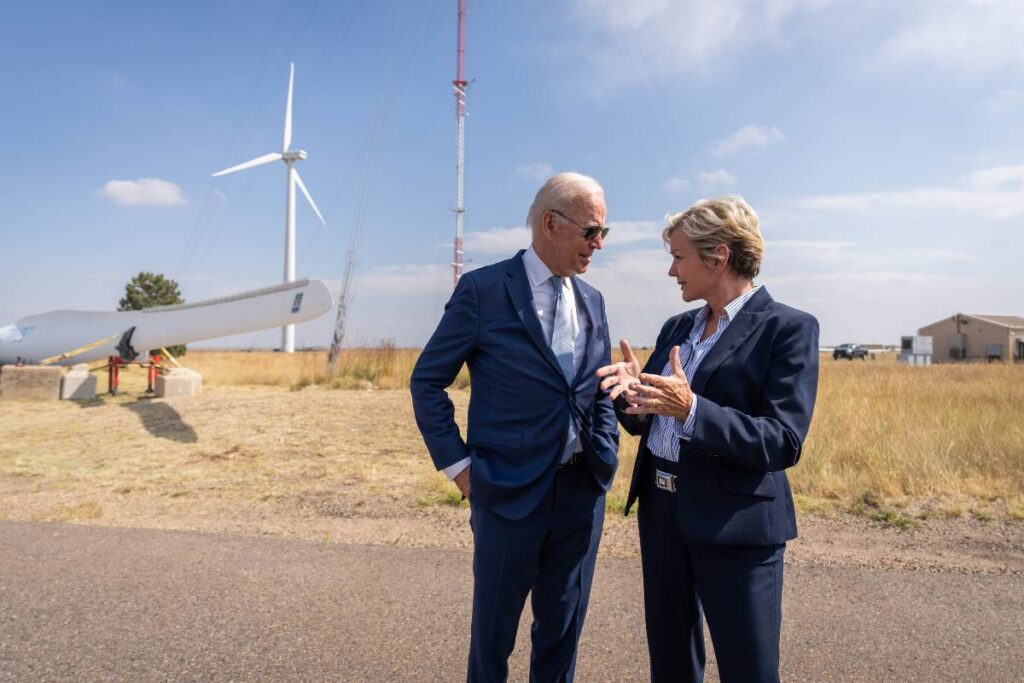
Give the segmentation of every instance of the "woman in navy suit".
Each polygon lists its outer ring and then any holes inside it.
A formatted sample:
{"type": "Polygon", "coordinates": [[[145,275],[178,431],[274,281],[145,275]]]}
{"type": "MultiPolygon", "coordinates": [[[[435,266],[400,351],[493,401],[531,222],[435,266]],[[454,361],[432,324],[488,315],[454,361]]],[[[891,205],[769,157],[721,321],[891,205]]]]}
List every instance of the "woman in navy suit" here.
{"type": "Polygon", "coordinates": [[[642,370],[626,339],[619,342],[625,360],[599,369],[603,389],[610,390],[621,425],[632,434],[642,435],[626,506],[626,515],[637,498],[648,643],[653,681],[703,681],[705,659],[702,623],[706,617],[723,682],[778,681],[783,559],[786,542],[797,535],[792,493],[784,470],[797,464],[812,416],[818,379],[818,324],[813,316],[776,302],[763,286],[754,284],[765,248],[756,213],[742,198],[729,196],[700,201],[688,210],[669,217],[662,236],[673,259],[668,274],[678,283],[684,302],[703,300],[705,304],[670,318],[663,327],[649,361],[642,370]]]}

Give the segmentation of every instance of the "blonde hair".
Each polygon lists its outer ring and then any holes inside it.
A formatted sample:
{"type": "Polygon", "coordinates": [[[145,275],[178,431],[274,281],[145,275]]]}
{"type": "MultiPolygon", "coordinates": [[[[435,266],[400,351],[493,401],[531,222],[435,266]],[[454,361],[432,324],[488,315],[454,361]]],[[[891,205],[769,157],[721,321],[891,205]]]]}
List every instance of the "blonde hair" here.
{"type": "Polygon", "coordinates": [[[729,248],[728,267],[743,279],[752,280],[759,272],[764,250],[764,241],[760,231],[758,216],[742,197],[728,195],[699,201],[685,211],[667,217],[667,225],[661,236],[667,245],[676,229],[693,243],[705,264],[717,265],[722,257],[714,252],[715,247],[723,243],[729,248]]]}

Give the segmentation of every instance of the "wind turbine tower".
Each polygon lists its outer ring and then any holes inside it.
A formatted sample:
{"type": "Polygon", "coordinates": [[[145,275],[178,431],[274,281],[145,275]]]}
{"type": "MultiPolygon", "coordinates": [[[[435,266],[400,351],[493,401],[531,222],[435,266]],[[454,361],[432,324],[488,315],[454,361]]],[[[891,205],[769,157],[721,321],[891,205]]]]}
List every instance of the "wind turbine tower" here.
{"type": "MultiPolygon", "coordinates": [[[[281,152],[270,153],[212,174],[217,177],[280,160],[285,162],[287,169],[287,184],[285,226],[285,250],[284,283],[295,282],[295,236],[296,232],[295,189],[297,185],[324,226],[326,223],[295,167],[296,162],[307,158],[307,152],[301,149],[295,150],[290,149],[292,134],[292,108],[294,77],[294,62],[290,67],[290,72],[285,117],[283,144],[281,152]]],[[[294,325],[288,325],[282,328],[282,337],[281,350],[286,353],[294,353],[294,325]]]]}

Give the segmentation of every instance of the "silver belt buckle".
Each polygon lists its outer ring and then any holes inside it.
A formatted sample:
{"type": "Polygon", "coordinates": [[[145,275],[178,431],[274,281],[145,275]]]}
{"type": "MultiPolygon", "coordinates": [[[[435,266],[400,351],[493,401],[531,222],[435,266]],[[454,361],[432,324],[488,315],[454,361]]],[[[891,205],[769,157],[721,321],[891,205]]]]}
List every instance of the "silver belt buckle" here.
{"type": "Polygon", "coordinates": [[[675,475],[655,469],[655,483],[658,488],[672,493],[676,492],[676,475],[675,475]]]}

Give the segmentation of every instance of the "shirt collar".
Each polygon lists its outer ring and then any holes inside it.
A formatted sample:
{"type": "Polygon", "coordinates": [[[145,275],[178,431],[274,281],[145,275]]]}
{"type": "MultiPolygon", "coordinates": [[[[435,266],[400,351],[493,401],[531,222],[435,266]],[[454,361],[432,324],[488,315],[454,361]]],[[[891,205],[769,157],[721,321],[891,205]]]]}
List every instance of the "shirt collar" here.
{"type": "Polygon", "coordinates": [[[742,294],[726,305],[725,312],[726,317],[731,321],[739,313],[749,300],[761,287],[759,284],[750,290],[742,294]]]}
{"type": "MultiPolygon", "coordinates": [[[[749,300],[761,287],[761,285],[757,285],[750,290],[742,294],[731,301],[726,305],[723,319],[730,323],[742,309],[749,300]]],[[[695,320],[694,329],[702,328],[710,314],[710,306],[706,304],[699,311],[695,320]]]]}
{"type": "Polygon", "coordinates": [[[535,288],[547,281],[553,276],[553,274],[536,252],[532,244],[523,255],[523,262],[532,288],[535,288]]]}

